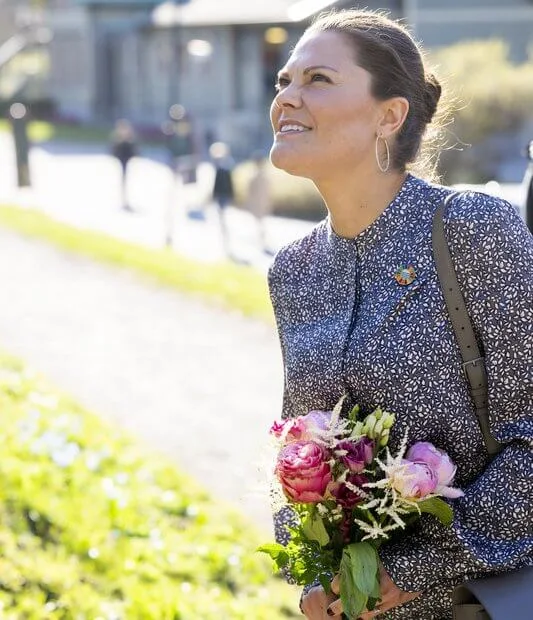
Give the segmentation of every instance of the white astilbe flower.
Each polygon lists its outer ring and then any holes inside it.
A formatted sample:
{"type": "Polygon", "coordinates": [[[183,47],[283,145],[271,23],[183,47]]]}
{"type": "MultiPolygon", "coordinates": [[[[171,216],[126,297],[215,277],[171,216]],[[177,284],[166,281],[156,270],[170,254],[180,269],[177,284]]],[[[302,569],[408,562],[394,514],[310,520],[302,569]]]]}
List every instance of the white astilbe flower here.
{"type": "Polygon", "coordinates": [[[367,534],[360,540],[364,541],[370,539],[374,540],[383,539],[389,539],[389,532],[398,529],[400,526],[395,523],[387,525],[383,525],[379,523],[371,516],[372,524],[356,518],[353,521],[367,534]]]}
{"type": "Polygon", "coordinates": [[[388,539],[388,532],[400,528],[405,528],[406,524],[402,516],[416,511],[420,513],[420,509],[416,501],[403,497],[392,485],[392,481],[398,473],[403,473],[406,467],[403,461],[407,445],[407,433],[406,431],[397,454],[394,458],[387,447],[386,452],[386,458],[385,463],[376,457],[376,462],[384,473],[384,477],[376,482],[368,483],[364,487],[379,489],[384,493],[382,497],[372,499],[360,505],[361,510],[373,511],[378,515],[387,517],[384,521],[385,525],[377,523],[372,514],[369,515],[372,523],[368,523],[363,527],[364,522],[359,520],[354,521],[368,534],[362,539],[383,537],[388,539]]]}
{"type": "MultiPolygon", "coordinates": [[[[343,481],[347,488],[351,491],[358,494],[361,498],[365,499],[370,497],[370,494],[365,491],[359,486],[352,483],[348,480],[343,480],[343,481]]],[[[347,471],[343,473],[348,475],[349,471],[350,470],[345,470],[347,471]]]]}
{"type": "Polygon", "coordinates": [[[341,419],[333,423],[333,417],[327,429],[313,429],[313,440],[326,447],[332,449],[340,440],[349,436],[350,432],[349,425],[350,425],[350,421],[346,419],[341,419]]]}
{"type": "Polygon", "coordinates": [[[319,515],[323,517],[327,515],[329,512],[328,508],[323,504],[321,503],[319,503],[316,505],[319,515]]]}
{"type": "Polygon", "coordinates": [[[351,431],[351,421],[340,417],[343,404],[348,394],[344,394],[337,403],[333,409],[327,429],[316,429],[313,431],[314,439],[319,443],[329,448],[333,448],[337,444],[339,440],[350,435],[351,431]]]}
{"type": "Polygon", "coordinates": [[[340,415],[342,410],[343,403],[347,396],[346,392],[340,399],[335,406],[332,412],[330,426],[336,426],[340,419],[340,415]]]}

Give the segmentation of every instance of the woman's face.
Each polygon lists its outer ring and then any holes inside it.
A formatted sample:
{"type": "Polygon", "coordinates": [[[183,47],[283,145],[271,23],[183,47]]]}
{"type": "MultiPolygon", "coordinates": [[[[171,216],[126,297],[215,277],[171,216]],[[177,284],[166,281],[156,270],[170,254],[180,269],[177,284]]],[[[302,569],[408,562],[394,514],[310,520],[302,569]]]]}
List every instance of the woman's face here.
{"type": "Polygon", "coordinates": [[[271,158],[273,164],[289,173],[319,181],[340,173],[352,174],[357,170],[365,171],[370,166],[375,169],[375,147],[376,129],[381,113],[379,102],[371,95],[371,74],[356,64],[355,52],[344,35],[330,31],[304,35],[295,48],[287,63],[279,73],[278,92],[271,106],[271,119],[274,135],[271,158]]]}

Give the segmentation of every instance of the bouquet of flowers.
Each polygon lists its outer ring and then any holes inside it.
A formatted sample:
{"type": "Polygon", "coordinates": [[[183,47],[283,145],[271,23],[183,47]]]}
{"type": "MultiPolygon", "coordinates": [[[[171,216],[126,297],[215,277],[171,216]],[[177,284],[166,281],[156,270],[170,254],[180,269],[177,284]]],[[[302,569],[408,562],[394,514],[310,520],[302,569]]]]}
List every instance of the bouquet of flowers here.
{"type": "Polygon", "coordinates": [[[300,586],[320,582],[328,592],[332,576],[338,573],[340,578],[340,594],[345,614],[350,618],[358,617],[365,609],[373,610],[380,597],[378,549],[395,530],[403,529],[423,513],[431,514],[448,526],[453,520],[452,508],[441,497],[455,498],[464,494],[452,486],[456,468],[448,455],[428,442],[417,442],[408,449],[406,436],[397,454],[393,456],[387,446],[390,432],[395,420],[394,415],[378,408],[361,420],[359,406],[354,407],[346,418],[340,416],[344,397],[331,412],[311,411],[307,415],[272,424],[271,432],[279,445],[275,468],[275,476],[288,503],[295,513],[295,525],[289,528],[289,543],[285,545],[275,543],[262,545],[258,550],[269,554],[278,569],[284,569],[300,586]]]}

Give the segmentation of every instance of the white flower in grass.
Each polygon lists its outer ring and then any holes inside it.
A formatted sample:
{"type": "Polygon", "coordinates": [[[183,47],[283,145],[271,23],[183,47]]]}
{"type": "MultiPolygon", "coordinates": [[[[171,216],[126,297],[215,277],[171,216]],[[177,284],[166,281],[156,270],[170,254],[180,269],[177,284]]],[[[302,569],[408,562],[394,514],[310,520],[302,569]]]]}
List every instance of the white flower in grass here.
{"type": "Polygon", "coordinates": [[[118,500],[122,495],[122,490],[117,487],[114,480],[110,477],[102,478],[101,485],[103,490],[108,499],[113,500],[118,500]]]}
{"type": "Polygon", "coordinates": [[[23,443],[27,442],[36,436],[39,430],[39,420],[40,412],[36,410],[31,410],[28,414],[26,419],[22,420],[18,423],[19,438],[23,443]]]}
{"type": "Polygon", "coordinates": [[[52,452],[51,457],[55,464],[61,467],[68,467],[72,465],[79,455],[81,451],[79,445],[73,442],[68,442],[59,447],[52,452]]]}
{"type": "Polygon", "coordinates": [[[149,538],[151,546],[155,549],[160,550],[164,547],[164,542],[162,538],[160,530],[156,528],[154,528],[150,531],[149,538]]]}
{"type": "Polygon", "coordinates": [[[125,472],[120,472],[115,475],[115,481],[120,485],[126,485],[129,481],[129,474],[125,472]]]}
{"type": "Polygon", "coordinates": [[[98,470],[102,461],[102,453],[95,451],[86,451],[85,454],[85,464],[88,470],[94,472],[98,470]]]}
{"type": "Polygon", "coordinates": [[[228,565],[233,566],[239,566],[241,562],[241,558],[236,554],[231,554],[233,555],[228,556],[227,561],[228,565]]]}
{"type": "Polygon", "coordinates": [[[62,448],[67,442],[66,436],[62,433],[52,430],[46,430],[41,436],[35,439],[30,448],[31,452],[35,454],[42,454],[51,455],[54,451],[62,448]]]}
{"type": "Polygon", "coordinates": [[[176,501],[176,497],[177,497],[175,492],[171,490],[166,490],[161,493],[161,499],[164,503],[169,504],[175,503],[176,501]]]}

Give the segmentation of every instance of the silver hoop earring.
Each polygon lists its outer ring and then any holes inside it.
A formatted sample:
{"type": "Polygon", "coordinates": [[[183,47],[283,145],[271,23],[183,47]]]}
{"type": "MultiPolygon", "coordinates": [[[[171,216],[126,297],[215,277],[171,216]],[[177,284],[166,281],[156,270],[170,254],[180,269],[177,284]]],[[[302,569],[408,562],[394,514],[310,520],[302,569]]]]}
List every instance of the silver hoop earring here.
{"type": "Polygon", "coordinates": [[[377,135],[375,143],[375,156],[377,165],[379,169],[382,173],[386,173],[390,167],[390,152],[388,143],[386,139],[379,135],[377,135]],[[379,153],[378,144],[380,139],[384,141],[386,153],[386,161],[385,165],[382,164],[379,153]]]}

